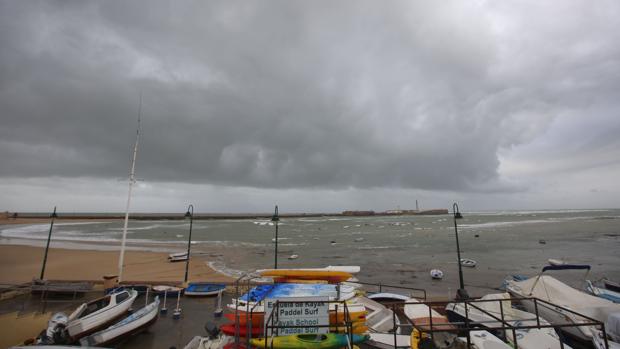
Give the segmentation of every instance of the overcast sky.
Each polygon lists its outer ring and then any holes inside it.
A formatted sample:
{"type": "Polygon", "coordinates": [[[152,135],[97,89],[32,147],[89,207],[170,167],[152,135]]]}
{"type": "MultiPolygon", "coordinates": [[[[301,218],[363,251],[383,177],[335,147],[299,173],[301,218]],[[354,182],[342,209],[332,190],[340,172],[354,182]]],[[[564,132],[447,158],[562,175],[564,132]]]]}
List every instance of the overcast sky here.
{"type": "Polygon", "coordinates": [[[423,208],[447,208],[456,200],[463,210],[619,207],[620,160],[620,1],[605,1],[289,1],[0,1],[0,209],[12,211],[47,211],[57,204],[60,211],[123,211],[141,92],[143,96],[141,138],[135,173],[140,180],[134,190],[132,211],[181,212],[192,202],[198,212],[267,212],[277,203],[284,212],[335,212],[347,209],[373,209],[414,208],[416,198],[423,208]]]}

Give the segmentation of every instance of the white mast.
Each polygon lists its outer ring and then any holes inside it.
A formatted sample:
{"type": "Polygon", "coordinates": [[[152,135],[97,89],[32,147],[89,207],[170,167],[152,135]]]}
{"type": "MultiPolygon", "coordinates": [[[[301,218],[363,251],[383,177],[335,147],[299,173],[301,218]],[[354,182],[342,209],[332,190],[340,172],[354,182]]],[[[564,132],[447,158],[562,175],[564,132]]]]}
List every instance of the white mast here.
{"type": "Polygon", "coordinates": [[[118,281],[121,282],[123,273],[125,248],[130,206],[131,199],[132,187],[135,182],[135,164],[137,153],[140,133],[140,122],[142,102],[142,94],[140,94],[140,102],[139,109],[138,124],[136,134],[136,140],[133,151],[133,156],[131,165],[131,169],[129,177],[129,184],[127,202],[124,223],[121,247],[118,266],[119,270],[118,273],[118,281]]]}

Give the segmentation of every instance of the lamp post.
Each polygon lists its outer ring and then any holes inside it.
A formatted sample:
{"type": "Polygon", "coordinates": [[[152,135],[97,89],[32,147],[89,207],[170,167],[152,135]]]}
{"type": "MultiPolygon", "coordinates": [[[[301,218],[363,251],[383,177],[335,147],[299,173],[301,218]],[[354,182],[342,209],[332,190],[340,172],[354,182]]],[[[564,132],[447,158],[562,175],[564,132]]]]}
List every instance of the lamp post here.
{"type": "Polygon", "coordinates": [[[278,259],[277,261],[278,253],[278,226],[279,218],[278,211],[278,207],[276,204],[274,214],[272,217],[271,221],[274,222],[275,226],[275,241],[274,268],[277,269],[278,259]]]}
{"type": "Polygon", "coordinates": [[[462,267],[461,262],[460,249],[458,235],[457,223],[457,219],[462,219],[463,217],[459,211],[459,208],[456,202],[453,204],[454,224],[456,242],[458,263],[459,279],[459,289],[457,290],[457,294],[456,299],[468,299],[469,297],[465,289],[464,285],[462,267]]]}
{"type": "Polygon", "coordinates": [[[188,242],[187,249],[187,257],[185,270],[184,283],[186,283],[188,279],[188,273],[190,258],[191,241],[192,231],[193,220],[194,208],[192,204],[191,203],[188,207],[187,211],[185,214],[185,218],[190,218],[190,225],[188,242]]]}
{"type": "Polygon", "coordinates": [[[41,281],[42,279],[43,281],[46,264],[51,237],[54,221],[55,218],[57,218],[56,209],[56,205],[53,212],[50,217],[51,218],[51,222],[46,246],[43,263],[41,272],[40,277],[41,281]]]}

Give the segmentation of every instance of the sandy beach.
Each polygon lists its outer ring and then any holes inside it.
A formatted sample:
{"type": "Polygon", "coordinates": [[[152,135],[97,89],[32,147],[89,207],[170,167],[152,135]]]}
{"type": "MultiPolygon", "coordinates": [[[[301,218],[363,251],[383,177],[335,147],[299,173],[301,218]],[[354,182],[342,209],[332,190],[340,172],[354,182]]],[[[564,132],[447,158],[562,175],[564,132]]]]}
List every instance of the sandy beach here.
{"type": "MultiPolygon", "coordinates": [[[[117,274],[119,270],[117,266],[119,253],[114,251],[103,251],[56,249],[50,249],[48,256],[45,274],[45,279],[66,280],[87,280],[100,281],[104,275],[117,274]]],[[[167,254],[162,253],[135,251],[127,251],[125,257],[125,266],[123,280],[128,281],[163,281],[172,282],[183,281],[185,267],[185,263],[171,263],[167,261],[167,254]]],[[[16,246],[0,245],[0,284],[17,284],[31,281],[40,275],[45,248],[26,246],[16,246]]],[[[189,281],[215,281],[222,282],[231,281],[232,279],[215,271],[208,267],[206,257],[200,256],[191,259],[189,274],[189,281]]]]}

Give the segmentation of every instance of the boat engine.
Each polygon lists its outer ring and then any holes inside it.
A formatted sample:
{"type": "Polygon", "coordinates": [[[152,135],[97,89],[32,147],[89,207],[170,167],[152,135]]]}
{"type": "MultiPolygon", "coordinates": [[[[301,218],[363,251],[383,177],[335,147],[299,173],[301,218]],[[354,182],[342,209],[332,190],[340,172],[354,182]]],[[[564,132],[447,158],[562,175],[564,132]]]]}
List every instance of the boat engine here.
{"type": "Polygon", "coordinates": [[[67,315],[61,312],[54,314],[48,322],[48,328],[42,332],[37,339],[37,344],[64,344],[66,341],[66,333],[65,329],[68,321],[67,315]]]}

